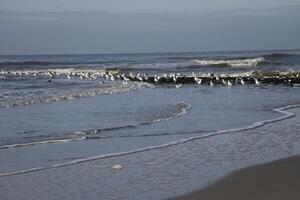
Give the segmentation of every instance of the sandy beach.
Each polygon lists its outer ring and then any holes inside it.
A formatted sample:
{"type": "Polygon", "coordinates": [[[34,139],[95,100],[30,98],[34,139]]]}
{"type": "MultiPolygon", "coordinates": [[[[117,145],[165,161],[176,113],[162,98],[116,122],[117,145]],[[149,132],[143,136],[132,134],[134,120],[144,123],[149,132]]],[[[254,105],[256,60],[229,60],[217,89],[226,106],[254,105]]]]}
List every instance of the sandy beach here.
{"type": "Polygon", "coordinates": [[[221,180],[203,190],[199,191],[183,196],[176,198],[176,200],[196,200],[200,199],[211,200],[241,200],[239,199],[248,200],[297,200],[300,196],[300,173],[299,169],[300,163],[300,156],[285,159],[244,169],[234,172],[221,180]]]}

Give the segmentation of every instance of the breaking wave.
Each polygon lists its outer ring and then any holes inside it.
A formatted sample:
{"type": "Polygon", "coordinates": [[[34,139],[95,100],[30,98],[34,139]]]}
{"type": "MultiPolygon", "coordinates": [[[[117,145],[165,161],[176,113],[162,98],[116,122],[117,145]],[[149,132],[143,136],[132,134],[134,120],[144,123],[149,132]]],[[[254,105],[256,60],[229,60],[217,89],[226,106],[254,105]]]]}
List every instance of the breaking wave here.
{"type": "Polygon", "coordinates": [[[0,70],[0,79],[3,79],[6,83],[11,85],[13,82],[13,92],[0,93],[0,107],[5,107],[22,106],[43,103],[68,100],[76,99],[93,96],[113,94],[136,90],[142,87],[152,87],[150,84],[146,83],[129,82],[124,84],[120,81],[112,81],[105,78],[105,70],[101,69],[86,69],[88,70],[69,68],[64,69],[31,70],[25,70],[8,71],[0,70]]]}
{"type": "Polygon", "coordinates": [[[260,64],[265,62],[265,58],[263,57],[260,57],[256,58],[239,59],[221,60],[205,60],[207,59],[199,60],[193,60],[190,62],[194,65],[207,66],[218,66],[237,67],[254,67],[259,65],[260,64]]]}

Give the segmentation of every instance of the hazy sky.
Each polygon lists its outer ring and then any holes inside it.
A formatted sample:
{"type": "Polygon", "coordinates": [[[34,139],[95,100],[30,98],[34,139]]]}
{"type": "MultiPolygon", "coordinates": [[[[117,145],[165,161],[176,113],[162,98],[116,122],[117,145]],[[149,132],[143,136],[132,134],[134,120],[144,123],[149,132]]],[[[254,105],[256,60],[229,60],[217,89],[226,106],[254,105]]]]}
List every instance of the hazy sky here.
{"type": "Polygon", "coordinates": [[[99,10],[113,12],[140,12],[155,13],[159,12],[186,13],[196,13],[217,10],[247,8],[269,8],[300,5],[300,0],[1,0],[0,10],[20,10],[35,11],[40,10],[49,11],[76,10],[80,11],[85,10],[99,10]]]}
{"type": "Polygon", "coordinates": [[[300,0],[179,0],[41,0],[0,0],[0,54],[52,54],[85,53],[108,53],[153,52],[207,51],[264,49],[279,49],[300,48],[300,0]],[[93,11],[105,11],[103,12],[91,12],[93,11]]]}

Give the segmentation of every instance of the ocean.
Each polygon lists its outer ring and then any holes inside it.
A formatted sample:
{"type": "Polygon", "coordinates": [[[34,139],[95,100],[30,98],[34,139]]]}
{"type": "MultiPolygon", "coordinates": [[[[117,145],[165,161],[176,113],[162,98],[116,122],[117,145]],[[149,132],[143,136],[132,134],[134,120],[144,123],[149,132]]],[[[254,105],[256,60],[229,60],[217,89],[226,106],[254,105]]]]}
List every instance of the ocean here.
{"type": "Polygon", "coordinates": [[[299,121],[295,118],[300,100],[300,87],[284,85],[253,85],[215,86],[190,84],[183,84],[180,88],[173,84],[155,84],[107,79],[103,74],[108,69],[137,74],[141,73],[150,75],[176,73],[187,75],[194,73],[207,74],[211,73],[218,74],[246,73],[256,71],[300,71],[300,50],[269,50],[257,51],[171,53],[64,55],[36,55],[0,56],[0,194],[5,191],[5,199],[13,199],[25,194],[32,194],[32,199],[52,199],[63,198],[72,193],[76,199],[164,199],[187,193],[205,186],[233,170],[293,155],[300,154],[299,121]],[[19,187],[20,193],[13,194],[10,188],[21,180],[29,182],[19,187]],[[115,164],[122,165],[122,170],[112,169],[115,164]],[[42,189],[32,193],[32,189],[40,185],[42,189]],[[65,181],[65,186],[56,185],[65,181]],[[46,179],[50,186],[45,183],[46,179]]]}

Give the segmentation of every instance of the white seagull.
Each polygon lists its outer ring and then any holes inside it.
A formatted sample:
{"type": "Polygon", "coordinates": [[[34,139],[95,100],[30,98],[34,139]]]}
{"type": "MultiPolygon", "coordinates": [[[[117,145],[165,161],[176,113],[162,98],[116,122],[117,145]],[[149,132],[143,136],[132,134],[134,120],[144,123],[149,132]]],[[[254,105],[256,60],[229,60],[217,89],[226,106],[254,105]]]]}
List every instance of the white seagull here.
{"type": "Polygon", "coordinates": [[[230,80],[229,79],[227,82],[227,86],[230,86],[231,88],[232,84],[230,80]]]}
{"type": "Polygon", "coordinates": [[[259,80],[255,78],[254,81],[255,79],[255,84],[258,85],[260,84],[259,80]]]}
{"type": "Polygon", "coordinates": [[[243,79],[241,77],[241,84],[244,85],[245,83],[243,79]]]}

